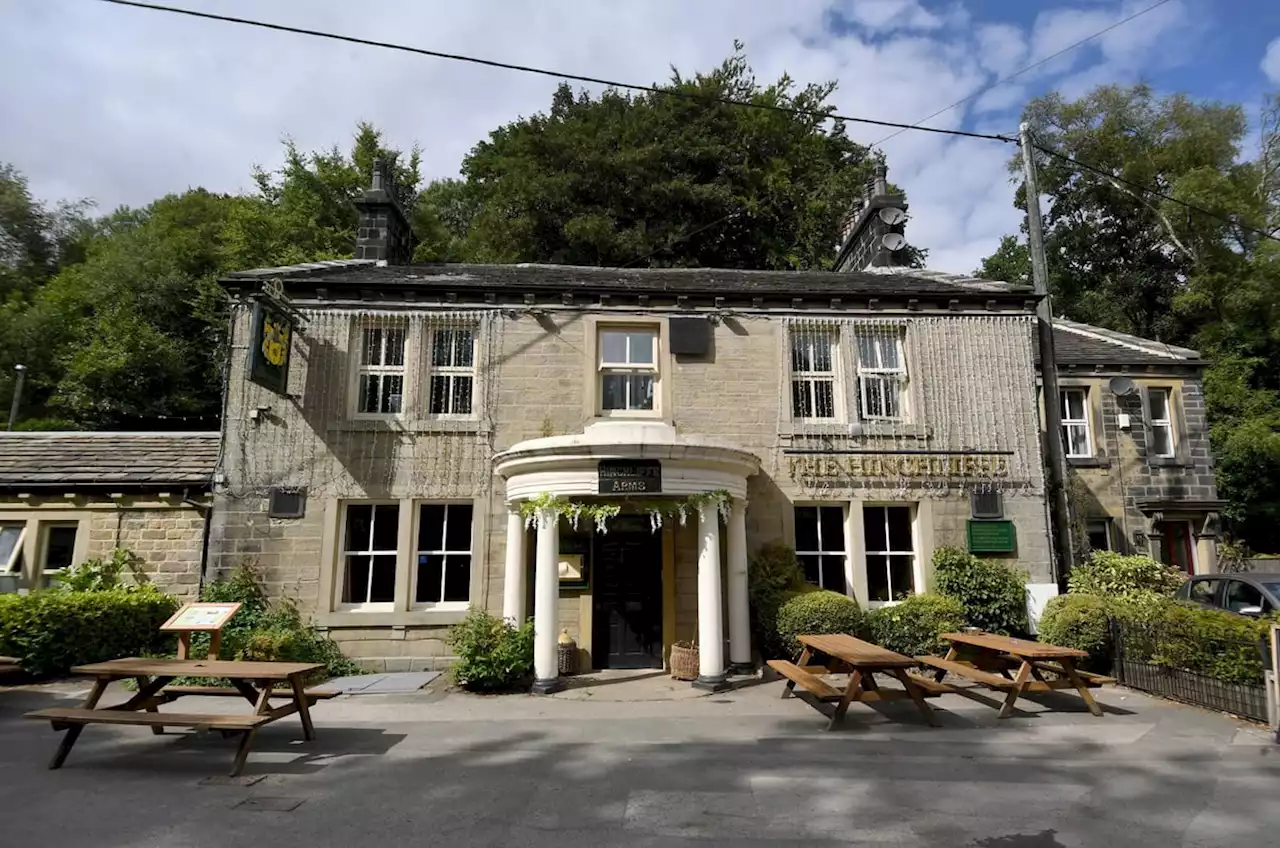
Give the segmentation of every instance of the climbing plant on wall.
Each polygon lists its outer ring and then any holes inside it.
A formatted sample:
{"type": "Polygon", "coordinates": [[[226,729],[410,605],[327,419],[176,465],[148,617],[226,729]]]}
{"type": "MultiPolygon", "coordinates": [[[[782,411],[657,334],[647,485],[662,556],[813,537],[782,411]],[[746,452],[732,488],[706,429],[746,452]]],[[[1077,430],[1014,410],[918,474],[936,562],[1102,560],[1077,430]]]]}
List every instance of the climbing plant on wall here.
{"type": "Polygon", "coordinates": [[[620,502],[594,503],[574,501],[545,492],[521,504],[521,513],[528,527],[534,526],[540,513],[549,512],[566,519],[575,531],[583,517],[589,518],[599,533],[607,533],[608,521],[620,513],[624,505],[633,510],[648,514],[653,532],[659,530],[668,518],[677,518],[682,526],[686,524],[688,516],[713,507],[727,520],[731,498],[729,491],[722,489],[692,494],[683,498],[660,500],[628,500],[620,502]]]}

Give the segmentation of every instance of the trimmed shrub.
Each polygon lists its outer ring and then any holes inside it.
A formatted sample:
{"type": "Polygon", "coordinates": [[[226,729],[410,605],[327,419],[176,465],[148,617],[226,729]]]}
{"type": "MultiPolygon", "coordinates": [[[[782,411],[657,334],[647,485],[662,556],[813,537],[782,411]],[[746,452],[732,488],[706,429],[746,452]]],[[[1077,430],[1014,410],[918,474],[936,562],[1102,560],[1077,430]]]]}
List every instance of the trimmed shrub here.
{"type": "Polygon", "coordinates": [[[1027,633],[1027,620],[1025,574],[1015,571],[996,561],[982,560],[961,549],[943,546],[936,549],[933,556],[934,577],[936,590],[957,600],[962,604],[968,624],[987,632],[1008,635],[1018,635],[1027,633]]]}
{"type": "Polygon", "coordinates": [[[1175,567],[1165,565],[1145,556],[1126,556],[1110,551],[1096,551],[1088,563],[1072,569],[1067,578],[1069,591],[1073,593],[1087,593],[1112,597],[1146,592],[1171,597],[1187,578],[1183,572],[1175,567]]]}
{"type": "Polygon", "coordinates": [[[1110,668],[1113,644],[1111,628],[1112,606],[1107,600],[1099,596],[1084,594],[1068,594],[1054,597],[1048,601],[1038,624],[1038,640],[1051,644],[1086,651],[1090,655],[1086,665],[1090,670],[1105,671],[1110,668]]]}
{"type": "Polygon", "coordinates": [[[867,618],[872,641],[888,649],[911,657],[945,652],[947,646],[939,639],[940,634],[958,630],[965,624],[964,609],[959,601],[949,596],[928,593],[910,596],[901,603],[875,610],[867,618]]]}
{"type": "Polygon", "coordinates": [[[803,570],[792,548],[781,544],[771,544],[761,548],[750,560],[748,585],[752,629],[755,642],[765,659],[789,656],[791,652],[778,636],[777,621],[778,610],[785,601],[806,589],[803,570]]]}
{"type": "Polygon", "coordinates": [[[1226,682],[1260,685],[1265,677],[1260,647],[1268,632],[1268,622],[1244,617],[1222,610],[1207,609],[1191,603],[1171,602],[1163,605],[1161,615],[1139,622],[1132,621],[1122,622],[1126,659],[1155,664],[1188,671],[1226,682]]]}
{"type": "Polygon", "coordinates": [[[20,658],[24,670],[34,675],[65,674],[74,666],[159,652],[172,647],[173,635],[160,633],[158,628],[179,608],[176,599],[149,586],[81,592],[58,590],[35,591],[27,595],[0,594],[0,653],[20,658]]]}
{"type": "Polygon", "coordinates": [[[865,616],[856,602],[844,595],[827,590],[813,589],[792,594],[779,607],[777,615],[777,636],[779,643],[789,655],[795,656],[801,647],[795,636],[802,634],[829,634],[844,633],[857,636],[862,633],[865,625],[865,616]]]}
{"type": "Polygon", "coordinates": [[[463,621],[451,628],[447,640],[458,659],[452,669],[453,680],[459,685],[471,691],[488,692],[511,690],[527,683],[533,674],[534,652],[534,631],[532,619],[517,627],[503,619],[473,607],[463,621]]]}

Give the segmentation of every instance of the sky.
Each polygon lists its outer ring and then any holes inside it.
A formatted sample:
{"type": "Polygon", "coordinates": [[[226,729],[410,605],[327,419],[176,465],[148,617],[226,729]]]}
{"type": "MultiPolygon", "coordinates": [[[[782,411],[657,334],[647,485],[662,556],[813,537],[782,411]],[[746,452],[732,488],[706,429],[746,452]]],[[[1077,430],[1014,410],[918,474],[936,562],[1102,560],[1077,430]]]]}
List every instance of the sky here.
{"type": "MultiPolygon", "coordinates": [[[[1161,92],[1185,91],[1197,97],[1238,102],[1256,116],[1264,92],[1280,88],[1280,4],[1272,0],[1173,0],[1012,82],[990,88],[997,80],[1152,4],[1155,0],[464,0],[167,0],[172,5],[636,83],[663,82],[674,65],[686,74],[715,67],[740,39],[759,80],[770,81],[786,72],[801,83],[838,80],[832,101],[844,115],[912,123],[970,94],[982,95],[928,122],[932,126],[1014,134],[1023,103],[1052,89],[1073,98],[1102,83],[1148,82],[1161,92]]],[[[102,212],[198,186],[221,192],[250,191],[252,166],[279,167],[286,136],[305,150],[348,144],[358,120],[382,128],[390,146],[422,145],[426,177],[456,176],[465,153],[494,127],[548,108],[556,79],[82,0],[0,0],[0,158],[27,174],[33,194],[46,201],[92,197],[102,212]]],[[[1020,224],[1007,167],[1012,145],[908,131],[884,143],[891,180],[906,190],[910,204],[909,242],[928,250],[930,268],[967,274],[1020,224]]],[[[881,127],[850,124],[850,135],[868,145],[888,135],[881,127]]]]}

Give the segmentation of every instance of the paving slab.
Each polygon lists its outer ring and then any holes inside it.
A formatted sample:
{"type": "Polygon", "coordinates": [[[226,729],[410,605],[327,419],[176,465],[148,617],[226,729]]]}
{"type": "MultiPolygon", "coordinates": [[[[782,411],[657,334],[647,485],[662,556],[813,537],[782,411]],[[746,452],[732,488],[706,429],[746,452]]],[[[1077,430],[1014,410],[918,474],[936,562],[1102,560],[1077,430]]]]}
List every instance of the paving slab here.
{"type": "Polygon", "coordinates": [[[410,693],[421,689],[441,676],[441,672],[388,672],[381,673],[333,678],[313,688],[320,692],[335,692],[352,695],[373,694],[391,694],[410,693]]]}

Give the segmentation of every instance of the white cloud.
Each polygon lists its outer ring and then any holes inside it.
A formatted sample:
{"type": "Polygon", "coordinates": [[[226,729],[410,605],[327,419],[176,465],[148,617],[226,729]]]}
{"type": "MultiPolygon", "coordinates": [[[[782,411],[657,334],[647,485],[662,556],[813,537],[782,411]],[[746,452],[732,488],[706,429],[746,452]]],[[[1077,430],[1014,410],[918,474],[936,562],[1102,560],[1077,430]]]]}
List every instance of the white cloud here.
{"type": "MultiPolygon", "coordinates": [[[[278,166],[281,138],[287,134],[304,149],[347,143],[357,120],[371,120],[397,146],[422,143],[427,177],[454,175],[469,148],[499,125],[546,108],[558,80],[414,55],[75,0],[47,0],[11,9],[0,32],[0,78],[14,80],[0,100],[0,156],[26,173],[36,194],[48,199],[93,196],[105,207],[144,204],[162,194],[197,185],[225,193],[250,189],[250,165],[278,166]]],[[[377,15],[351,15],[348,0],[266,5],[248,0],[186,0],[189,7],[643,84],[665,81],[673,64],[685,72],[708,69],[729,54],[734,38],[743,40],[759,80],[773,80],[785,70],[800,82],[839,80],[834,102],[840,113],[909,123],[982,89],[997,79],[1131,13],[1130,6],[1070,7],[1043,12],[1030,32],[1005,22],[974,24],[962,3],[913,0],[840,0],[834,10],[855,25],[852,33],[828,30],[830,0],[724,0],[603,4],[590,0],[550,0],[537,4],[483,0],[446,5],[384,0],[377,15]]],[[[1019,224],[1005,167],[1012,149],[1001,143],[906,131],[885,144],[892,180],[908,191],[912,216],[907,238],[930,251],[932,266],[967,273],[1019,224]]],[[[1139,72],[1159,58],[1154,46],[1187,27],[1183,0],[1175,0],[1063,61],[1074,74],[1139,72]]],[[[987,126],[1010,132],[1033,79],[1020,79],[928,121],[934,127],[987,126]]],[[[850,135],[867,144],[890,134],[884,127],[850,124],[850,135]]],[[[1049,70],[1026,75],[1043,83],[1049,70]]]]}
{"type": "Polygon", "coordinates": [[[1280,37],[1278,37],[1269,44],[1261,64],[1262,70],[1272,84],[1280,85],[1280,37]]]}

